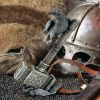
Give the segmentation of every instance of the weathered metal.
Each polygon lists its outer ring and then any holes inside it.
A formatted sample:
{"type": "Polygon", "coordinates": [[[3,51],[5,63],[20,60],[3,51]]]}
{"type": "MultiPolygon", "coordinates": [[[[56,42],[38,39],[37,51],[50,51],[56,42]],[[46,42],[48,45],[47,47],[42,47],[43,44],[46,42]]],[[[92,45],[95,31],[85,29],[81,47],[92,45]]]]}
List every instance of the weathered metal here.
{"type": "MultiPolygon", "coordinates": [[[[70,25],[69,28],[66,29],[66,32],[65,30],[59,39],[57,39],[57,40],[54,44],[54,45],[49,52],[45,57],[40,63],[38,66],[33,66],[33,69],[29,70],[27,66],[29,66],[28,64],[22,63],[20,67],[19,65],[19,69],[15,72],[14,76],[15,80],[22,80],[22,81],[25,85],[33,87],[33,91],[35,91],[37,88],[38,90],[39,88],[38,93],[40,93],[36,95],[40,95],[44,96],[44,91],[48,91],[54,86],[56,82],[56,79],[51,73],[50,76],[48,72],[47,74],[47,69],[49,69],[49,66],[50,64],[56,56],[59,51],[63,45],[70,34],[78,27],[79,23],[79,21],[77,20],[72,20],[70,25]],[[43,94],[40,94],[41,92],[39,90],[41,89],[44,89],[42,90],[43,92],[43,94]]],[[[58,88],[56,90],[62,86],[60,84],[59,87],[57,86],[58,88]]],[[[33,94],[34,96],[34,93],[33,94]]]]}
{"type": "MultiPolygon", "coordinates": [[[[69,37],[66,41],[66,44],[64,46],[65,50],[65,54],[64,58],[70,58],[68,59],[78,60],[78,61],[87,65],[92,64],[95,68],[95,66],[99,66],[100,64],[100,11],[99,4],[91,3],[88,3],[84,4],[76,8],[70,13],[69,13],[68,17],[71,19],[77,19],[81,22],[79,26],[69,37]]],[[[62,68],[67,69],[67,67],[65,67],[70,65],[62,63],[61,65],[61,69],[63,70],[64,69],[62,68]]],[[[61,71],[64,73],[65,73],[68,71],[66,70],[63,71],[65,72],[61,71]]],[[[71,68],[70,71],[72,70],[71,68]]],[[[100,71],[100,68],[99,69],[100,71]]]]}

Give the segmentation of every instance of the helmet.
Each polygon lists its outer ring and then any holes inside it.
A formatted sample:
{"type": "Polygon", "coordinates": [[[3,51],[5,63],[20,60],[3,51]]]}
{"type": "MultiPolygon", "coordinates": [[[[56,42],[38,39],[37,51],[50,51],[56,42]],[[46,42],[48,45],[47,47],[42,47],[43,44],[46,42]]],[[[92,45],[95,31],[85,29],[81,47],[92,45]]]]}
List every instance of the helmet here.
{"type": "MultiPolygon", "coordinates": [[[[71,33],[71,34],[66,41],[66,44],[63,46],[65,50],[65,53],[64,58],[70,58],[68,59],[78,60],[78,61],[87,65],[94,69],[97,68],[99,68],[100,71],[100,67],[93,67],[95,66],[99,66],[100,64],[100,11],[99,4],[89,3],[85,3],[87,4],[83,4],[79,6],[73,10],[68,14],[68,18],[72,19],[70,20],[76,19],[80,21],[80,24],[76,30],[75,28],[75,31],[71,33]]],[[[64,67],[64,63],[62,63],[61,66],[64,67]]]]}

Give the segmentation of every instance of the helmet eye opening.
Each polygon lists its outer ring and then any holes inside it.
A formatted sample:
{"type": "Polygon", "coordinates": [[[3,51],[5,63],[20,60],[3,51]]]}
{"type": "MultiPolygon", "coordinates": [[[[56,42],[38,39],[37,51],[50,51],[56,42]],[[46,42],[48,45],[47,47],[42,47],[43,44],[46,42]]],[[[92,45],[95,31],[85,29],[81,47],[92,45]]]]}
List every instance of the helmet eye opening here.
{"type": "Polygon", "coordinates": [[[77,60],[82,63],[88,62],[88,61],[91,57],[87,54],[83,52],[77,52],[79,53],[75,53],[72,59],[75,60],[77,60]]]}

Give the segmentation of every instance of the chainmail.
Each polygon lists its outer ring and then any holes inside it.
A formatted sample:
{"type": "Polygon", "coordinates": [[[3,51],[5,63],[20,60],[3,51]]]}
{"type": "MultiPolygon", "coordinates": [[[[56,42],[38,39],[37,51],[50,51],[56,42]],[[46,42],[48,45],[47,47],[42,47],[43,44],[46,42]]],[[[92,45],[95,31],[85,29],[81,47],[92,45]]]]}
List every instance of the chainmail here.
{"type": "MultiPolygon", "coordinates": [[[[44,97],[40,96],[37,96],[33,97],[23,94],[21,89],[22,89],[23,84],[15,81],[14,80],[12,76],[8,76],[8,75],[1,74],[0,77],[0,100],[74,100],[78,94],[56,94],[49,96],[44,97]]],[[[55,75],[58,79],[58,81],[62,83],[63,81],[64,83],[64,87],[68,89],[79,89],[81,83],[79,81],[76,75],[71,74],[67,75],[63,75],[59,73],[55,74],[55,75]]]]}

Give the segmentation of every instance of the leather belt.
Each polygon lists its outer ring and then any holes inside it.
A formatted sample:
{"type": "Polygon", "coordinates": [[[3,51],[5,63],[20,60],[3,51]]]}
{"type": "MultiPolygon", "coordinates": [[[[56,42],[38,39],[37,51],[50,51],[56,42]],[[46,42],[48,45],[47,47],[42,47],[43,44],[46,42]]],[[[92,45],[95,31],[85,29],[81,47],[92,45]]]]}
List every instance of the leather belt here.
{"type": "MultiPolygon", "coordinates": [[[[50,67],[48,71],[50,73],[54,65],[56,65],[56,64],[64,62],[65,63],[69,63],[73,65],[75,65],[84,71],[90,74],[95,76],[96,75],[100,73],[100,71],[96,71],[90,68],[89,68],[83,64],[82,64],[70,59],[59,59],[55,61],[50,67]]],[[[73,90],[66,89],[63,87],[61,87],[58,91],[58,93],[66,94],[70,94],[77,93],[81,92],[81,89],[73,90]]],[[[88,84],[84,79],[81,72],[79,70],[77,74],[77,75],[80,81],[84,84],[88,84]]]]}

